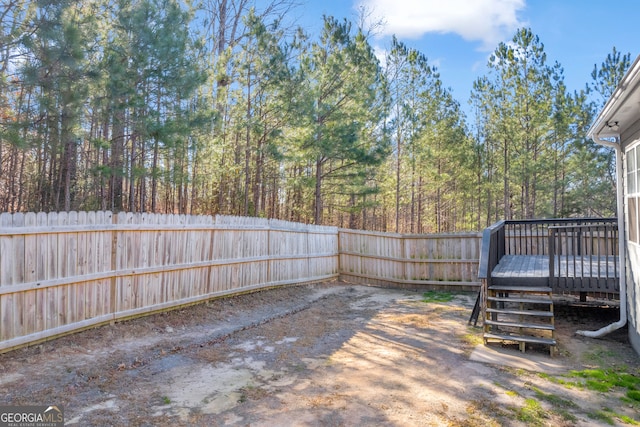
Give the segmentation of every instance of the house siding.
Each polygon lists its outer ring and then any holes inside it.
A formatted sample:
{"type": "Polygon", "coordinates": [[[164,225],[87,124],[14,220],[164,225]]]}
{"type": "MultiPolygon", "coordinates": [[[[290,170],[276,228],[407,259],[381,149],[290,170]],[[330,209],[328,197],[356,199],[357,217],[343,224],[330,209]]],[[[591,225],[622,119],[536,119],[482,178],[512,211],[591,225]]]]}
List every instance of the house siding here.
{"type": "Polygon", "coordinates": [[[627,286],[628,314],[628,330],[629,340],[636,352],[640,354],[640,296],[640,284],[638,280],[640,277],[640,264],[638,261],[640,258],[640,249],[637,245],[631,244],[627,244],[627,268],[626,272],[627,286]]]}
{"type": "MultiPolygon", "coordinates": [[[[622,136],[622,149],[624,154],[623,169],[623,194],[625,230],[626,260],[627,307],[628,333],[630,342],[636,352],[640,354],[640,245],[632,240],[638,241],[638,236],[630,237],[630,232],[638,232],[639,222],[638,214],[630,214],[629,208],[634,206],[630,201],[629,195],[634,197],[637,203],[639,190],[636,175],[630,175],[636,179],[636,183],[630,186],[628,180],[629,174],[627,159],[628,152],[636,155],[632,148],[640,149],[639,141],[640,135],[640,121],[636,121],[629,132],[622,136]],[[630,224],[630,220],[634,221],[635,225],[630,224]],[[630,188],[633,192],[629,193],[630,188]]],[[[640,165],[635,164],[636,173],[640,173],[640,165]]]]}

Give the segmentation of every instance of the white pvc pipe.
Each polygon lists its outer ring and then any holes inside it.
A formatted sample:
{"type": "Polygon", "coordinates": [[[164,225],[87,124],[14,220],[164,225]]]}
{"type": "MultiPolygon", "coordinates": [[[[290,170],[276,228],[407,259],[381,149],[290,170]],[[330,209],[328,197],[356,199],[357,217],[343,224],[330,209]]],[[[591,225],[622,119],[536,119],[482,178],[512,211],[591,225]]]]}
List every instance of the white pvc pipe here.
{"type": "Polygon", "coordinates": [[[624,219],[623,190],[622,185],[623,181],[622,152],[619,141],[619,136],[615,137],[616,142],[605,140],[600,140],[598,136],[594,135],[591,137],[595,143],[614,148],[616,153],[617,199],[619,257],[620,309],[620,320],[595,331],[577,331],[576,333],[583,336],[594,338],[598,338],[621,328],[627,324],[627,302],[626,279],[626,259],[625,230],[624,219]]]}

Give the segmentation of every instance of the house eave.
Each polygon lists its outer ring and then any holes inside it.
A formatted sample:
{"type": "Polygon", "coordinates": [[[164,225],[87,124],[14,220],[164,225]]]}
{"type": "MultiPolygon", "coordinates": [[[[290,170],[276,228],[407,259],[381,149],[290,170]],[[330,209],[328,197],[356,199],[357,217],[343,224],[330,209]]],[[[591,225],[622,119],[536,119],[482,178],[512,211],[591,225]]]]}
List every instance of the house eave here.
{"type": "Polygon", "coordinates": [[[587,137],[598,143],[605,145],[610,145],[610,139],[619,137],[628,128],[636,121],[640,106],[640,56],[638,56],[633,63],[627,73],[620,82],[614,92],[597,117],[587,134],[587,137]]]}

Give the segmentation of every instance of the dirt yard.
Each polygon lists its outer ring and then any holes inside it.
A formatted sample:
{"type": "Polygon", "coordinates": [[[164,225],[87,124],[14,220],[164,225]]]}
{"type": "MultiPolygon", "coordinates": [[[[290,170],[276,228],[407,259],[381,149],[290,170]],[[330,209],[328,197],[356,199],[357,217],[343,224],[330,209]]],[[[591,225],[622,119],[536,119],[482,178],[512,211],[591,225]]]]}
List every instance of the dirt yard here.
{"type": "Polygon", "coordinates": [[[461,293],[448,302],[423,302],[423,293],[335,283],[290,287],[227,298],[171,312],[98,328],[0,356],[0,390],[3,404],[63,404],[67,426],[488,426],[571,426],[624,425],[640,421],[640,403],[625,396],[629,390],[619,386],[599,391],[585,385],[589,381],[569,374],[573,370],[602,369],[639,377],[640,360],[627,343],[624,329],[598,341],[574,335],[577,329],[595,329],[614,320],[613,311],[556,307],[560,355],[550,359],[546,349],[533,349],[524,354],[496,345],[488,349],[481,345],[481,330],[466,325],[475,296],[461,293]],[[489,354],[490,363],[478,361],[489,354]]]}

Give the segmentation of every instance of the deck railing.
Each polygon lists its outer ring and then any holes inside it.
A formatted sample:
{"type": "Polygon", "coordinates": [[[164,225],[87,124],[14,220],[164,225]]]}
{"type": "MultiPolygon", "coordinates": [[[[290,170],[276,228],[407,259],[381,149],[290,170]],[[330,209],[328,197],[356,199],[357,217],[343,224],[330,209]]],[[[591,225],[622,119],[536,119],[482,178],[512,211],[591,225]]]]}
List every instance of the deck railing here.
{"type": "Polygon", "coordinates": [[[500,260],[505,254],[506,250],[505,241],[505,227],[506,221],[502,220],[485,229],[482,236],[481,249],[479,262],[478,279],[485,285],[491,285],[491,273],[500,260]]]}
{"type": "Polygon", "coordinates": [[[604,220],[597,223],[577,225],[569,225],[549,227],[548,245],[549,249],[549,271],[550,285],[555,288],[575,292],[619,292],[619,273],[618,228],[615,220],[604,220]]]}

